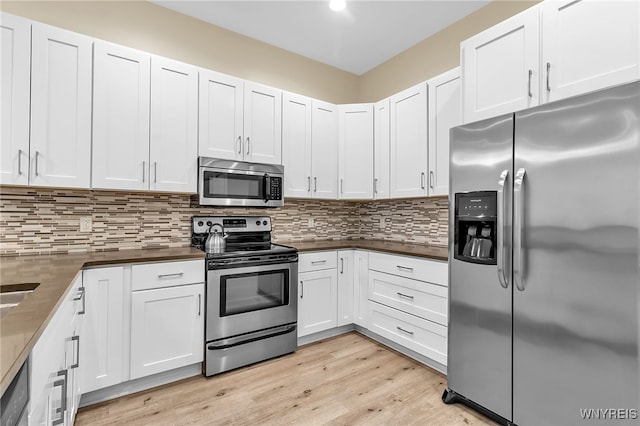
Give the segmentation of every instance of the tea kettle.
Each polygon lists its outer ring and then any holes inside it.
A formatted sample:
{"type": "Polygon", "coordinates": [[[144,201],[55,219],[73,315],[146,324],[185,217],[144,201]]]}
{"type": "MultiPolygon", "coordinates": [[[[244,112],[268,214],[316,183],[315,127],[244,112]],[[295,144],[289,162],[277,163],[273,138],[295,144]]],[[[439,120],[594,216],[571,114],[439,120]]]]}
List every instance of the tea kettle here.
{"type": "Polygon", "coordinates": [[[215,223],[210,226],[209,235],[205,243],[205,249],[206,253],[221,253],[225,251],[227,234],[225,233],[222,225],[218,223],[215,223]],[[216,226],[220,226],[221,232],[216,229],[212,229],[216,226]]]}

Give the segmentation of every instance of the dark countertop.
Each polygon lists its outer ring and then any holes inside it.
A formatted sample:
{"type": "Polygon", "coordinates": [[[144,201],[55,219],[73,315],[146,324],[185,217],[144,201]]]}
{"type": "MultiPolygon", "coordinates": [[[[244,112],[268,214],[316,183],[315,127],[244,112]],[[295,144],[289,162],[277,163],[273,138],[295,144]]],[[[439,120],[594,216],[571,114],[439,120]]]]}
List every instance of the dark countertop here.
{"type": "Polygon", "coordinates": [[[350,249],[355,249],[370,250],[395,254],[413,256],[436,260],[448,261],[448,248],[441,246],[432,246],[425,244],[408,243],[377,240],[322,240],[320,241],[277,241],[277,243],[295,247],[301,252],[312,251],[350,249]]]}
{"type": "Polygon", "coordinates": [[[37,289],[26,297],[23,301],[0,320],[0,368],[2,376],[0,384],[0,395],[4,392],[22,364],[26,359],[57,309],[70,289],[71,285],[84,268],[119,264],[166,261],[204,258],[204,253],[191,247],[162,249],[131,250],[36,256],[0,257],[0,287],[23,283],[39,283],[37,289]]]}

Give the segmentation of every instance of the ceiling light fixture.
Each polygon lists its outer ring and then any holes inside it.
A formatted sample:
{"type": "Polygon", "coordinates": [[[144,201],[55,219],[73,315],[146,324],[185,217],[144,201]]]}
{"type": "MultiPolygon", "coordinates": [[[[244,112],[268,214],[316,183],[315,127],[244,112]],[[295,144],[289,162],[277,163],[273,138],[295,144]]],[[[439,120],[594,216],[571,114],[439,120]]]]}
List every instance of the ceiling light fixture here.
{"type": "Polygon", "coordinates": [[[344,0],[330,0],[329,6],[332,10],[337,12],[340,11],[344,10],[346,7],[346,1],[344,0]]]}

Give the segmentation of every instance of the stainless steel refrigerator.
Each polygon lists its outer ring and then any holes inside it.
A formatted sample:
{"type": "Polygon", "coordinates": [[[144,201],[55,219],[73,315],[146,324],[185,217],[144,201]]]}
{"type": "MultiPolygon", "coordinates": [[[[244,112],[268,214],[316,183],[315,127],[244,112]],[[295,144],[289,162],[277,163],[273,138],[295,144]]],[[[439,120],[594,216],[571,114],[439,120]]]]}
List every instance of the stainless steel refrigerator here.
{"type": "Polygon", "coordinates": [[[463,402],[503,423],[523,425],[640,424],[639,298],[640,280],[639,234],[640,212],[640,81],[451,129],[450,194],[448,386],[442,398],[446,403],[463,402]]]}

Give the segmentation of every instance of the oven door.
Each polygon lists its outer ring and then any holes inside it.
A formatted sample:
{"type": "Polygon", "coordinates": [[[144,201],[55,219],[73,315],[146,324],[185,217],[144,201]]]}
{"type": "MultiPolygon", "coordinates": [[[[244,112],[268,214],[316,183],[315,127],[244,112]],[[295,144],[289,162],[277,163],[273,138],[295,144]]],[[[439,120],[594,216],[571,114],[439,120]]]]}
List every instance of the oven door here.
{"type": "Polygon", "coordinates": [[[297,319],[297,262],[208,270],[207,275],[206,342],[286,324],[295,323],[297,319]]]}

